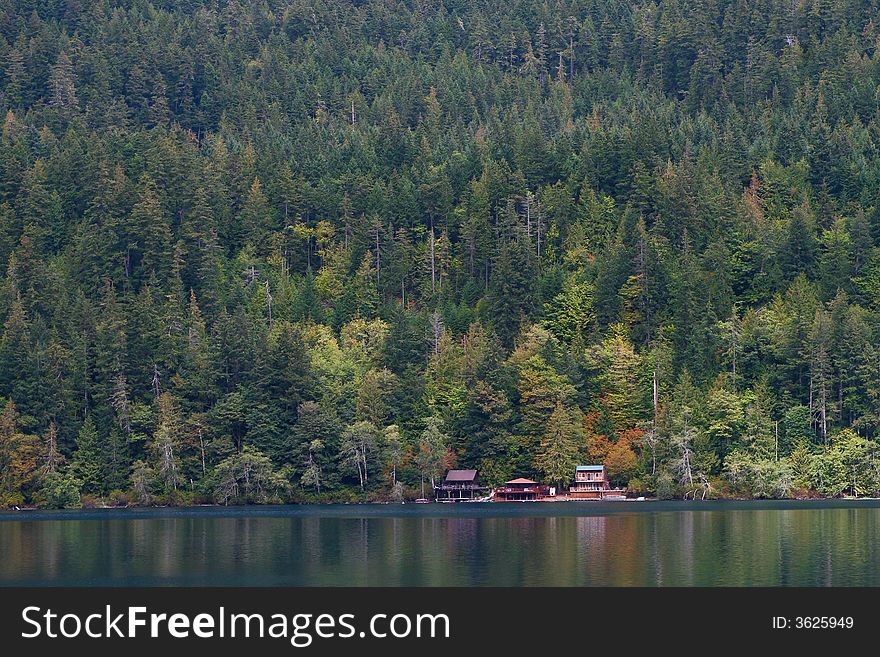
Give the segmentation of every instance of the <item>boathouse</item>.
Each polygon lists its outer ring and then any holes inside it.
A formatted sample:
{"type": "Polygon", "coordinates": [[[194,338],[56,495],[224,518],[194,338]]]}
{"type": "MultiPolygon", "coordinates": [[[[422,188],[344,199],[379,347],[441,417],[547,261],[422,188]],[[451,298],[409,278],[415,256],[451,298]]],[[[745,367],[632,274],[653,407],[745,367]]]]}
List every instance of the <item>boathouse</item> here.
{"type": "Polygon", "coordinates": [[[449,470],[443,482],[435,487],[435,497],[438,502],[470,500],[484,496],[487,489],[479,483],[477,470],[465,470],[449,470]]]}
{"type": "Polygon", "coordinates": [[[495,501],[508,502],[537,501],[550,495],[550,488],[537,482],[524,478],[518,478],[506,482],[503,486],[495,489],[493,499],[495,501]]]}

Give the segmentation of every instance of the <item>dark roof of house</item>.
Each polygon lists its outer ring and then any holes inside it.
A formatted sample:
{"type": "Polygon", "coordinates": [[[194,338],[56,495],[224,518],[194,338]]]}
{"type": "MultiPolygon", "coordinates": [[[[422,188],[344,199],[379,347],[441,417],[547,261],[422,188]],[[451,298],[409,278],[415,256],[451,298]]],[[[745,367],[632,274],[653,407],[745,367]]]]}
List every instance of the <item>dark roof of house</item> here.
{"type": "Polygon", "coordinates": [[[470,469],[472,470],[449,470],[444,481],[451,482],[470,482],[475,480],[477,476],[477,470],[470,469]]]}
{"type": "Polygon", "coordinates": [[[580,465],[576,467],[576,471],[602,471],[605,467],[602,465],[580,465]]]}
{"type": "Polygon", "coordinates": [[[536,485],[537,482],[524,478],[516,478],[505,483],[508,484],[527,484],[536,485]]]}

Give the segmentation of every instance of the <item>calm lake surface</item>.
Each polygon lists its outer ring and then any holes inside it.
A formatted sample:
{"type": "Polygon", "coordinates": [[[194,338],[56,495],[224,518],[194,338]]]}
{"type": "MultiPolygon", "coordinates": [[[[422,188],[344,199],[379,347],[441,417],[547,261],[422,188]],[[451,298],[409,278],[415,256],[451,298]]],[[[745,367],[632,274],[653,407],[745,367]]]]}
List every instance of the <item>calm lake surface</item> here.
{"type": "Polygon", "coordinates": [[[0,585],[101,586],[650,586],[880,586],[880,501],[743,502],[611,502],[435,505],[294,506],[115,511],[25,512],[0,514],[0,585]]]}

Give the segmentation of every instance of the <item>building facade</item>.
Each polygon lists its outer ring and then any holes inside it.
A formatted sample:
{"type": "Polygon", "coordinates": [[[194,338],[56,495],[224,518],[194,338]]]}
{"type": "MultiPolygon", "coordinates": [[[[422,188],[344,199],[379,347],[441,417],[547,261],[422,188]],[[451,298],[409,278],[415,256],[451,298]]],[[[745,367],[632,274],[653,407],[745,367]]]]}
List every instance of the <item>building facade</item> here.
{"type": "Polygon", "coordinates": [[[481,485],[478,478],[477,470],[450,470],[441,484],[435,486],[435,499],[441,502],[473,500],[485,496],[487,488],[481,485]]]}
{"type": "Polygon", "coordinates": [[[612,488],[607,479],[604,465],[580,465],[576,467],[574,480],[569,489],[569,499],[604,499],[608,497],[621,497],[625,495],[625,489],[612,488]]]}
{"type": "Polygon", "coordinates": [[[517,478],[507,482],[502,486],[495,489],[493,497],[493,501],[504,502],[512,502],[537,501],[550,496],[550,488],[537,482],[523,478],[517,478]]]}

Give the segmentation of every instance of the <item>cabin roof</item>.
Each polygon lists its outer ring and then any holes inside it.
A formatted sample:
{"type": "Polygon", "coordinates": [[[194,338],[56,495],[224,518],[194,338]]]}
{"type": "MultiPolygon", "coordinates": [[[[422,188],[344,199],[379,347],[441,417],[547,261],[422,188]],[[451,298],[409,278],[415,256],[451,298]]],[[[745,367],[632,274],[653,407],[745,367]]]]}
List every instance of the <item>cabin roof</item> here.
{"type": "Polygon", "coordinates": [[[600,471],[604,470],[604,465],[578,465],[575,470],[580,472],[585,471],[600,471]]]}
{"type": "Polygon", "coordinates": [[[451,482],[471,482],[475,480],[477,475],[477,470],[473,469],[467,470],[449,470],[444,481],[451,482]]]}
{"type": "Polygon", "coordinates": [[[537,482],[524,478],[518,478],[506,482],[506,484],[527,484],[536,485],[537,482]]]}

